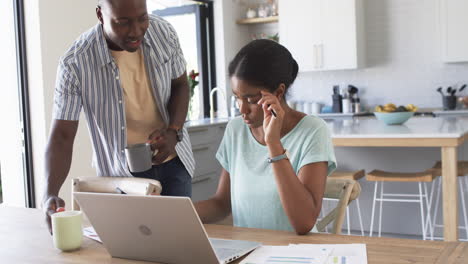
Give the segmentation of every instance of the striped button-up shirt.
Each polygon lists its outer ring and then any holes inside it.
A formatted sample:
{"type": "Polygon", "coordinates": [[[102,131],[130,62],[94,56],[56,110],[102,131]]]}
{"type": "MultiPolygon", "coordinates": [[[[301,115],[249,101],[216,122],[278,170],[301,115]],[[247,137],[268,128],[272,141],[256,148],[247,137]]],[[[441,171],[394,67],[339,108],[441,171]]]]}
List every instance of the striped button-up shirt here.
{"type": "MultiPolygon", "coordinates": [[[[126,124],[124,98],[123,92],[119,78],[119,71],[107,45],[101,25],[99,23],[79,37],[61,59],[58,68],[55,92],[53,118],[60,120],[79,120],[81,109],[84,110],[94,150],[93,165],[96,169],[99,176],[132,176],[128,169],[124,150],[126,145],[126,124]]],[[[169,23],[158,17],[150,16],[148,29],[145,35],[141,47],[143,51],[146,68],[155,101],[165,123],[169,124],[169,115],[167,107],[171,94],[171,80],[180,77],[185,71],[186,65],[175,30],[169,23]]],[[[187,130],[183,128],[184,139],[176,145],[176,152],[185,166],[189,174],[193,176],[195,165],[187,130]]]]}

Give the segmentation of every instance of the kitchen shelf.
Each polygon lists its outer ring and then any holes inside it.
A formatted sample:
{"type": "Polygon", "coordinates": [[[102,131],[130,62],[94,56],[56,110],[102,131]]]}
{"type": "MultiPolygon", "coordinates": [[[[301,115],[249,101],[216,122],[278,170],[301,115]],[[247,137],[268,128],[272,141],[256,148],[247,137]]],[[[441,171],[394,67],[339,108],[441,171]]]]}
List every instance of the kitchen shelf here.
{"type": "Polygon", "coordinates": [[[269,16],[271,17],[259,18],[241,19],[237,20],[237,24],[244,25],[253,24],[270,23],[274,23],[279,21],[279,17],[277,16],[269,16]]]}

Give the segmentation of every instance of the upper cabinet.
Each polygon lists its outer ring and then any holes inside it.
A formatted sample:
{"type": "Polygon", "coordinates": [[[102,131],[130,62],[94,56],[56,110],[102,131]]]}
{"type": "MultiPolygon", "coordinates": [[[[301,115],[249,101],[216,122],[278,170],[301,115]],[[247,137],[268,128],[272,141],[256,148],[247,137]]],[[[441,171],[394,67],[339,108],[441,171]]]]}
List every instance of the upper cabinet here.
{"type": "Polygon", "coordinates": [[[468,27],[468,0],[440,0],[441,14],[441,24],[443,55],[444,61],[449,62],[468,62],[468,35],[467,31],[468,27]]]}
{"type": "Polygon", "coordinates": [[[365,55],[364,16],[362,0],[279,0],[279,8],[280,12],[279,23],[280,42],[289,49],[299,64],[300,71],[313,71],[355,69],[364,67],[365,55]]]}

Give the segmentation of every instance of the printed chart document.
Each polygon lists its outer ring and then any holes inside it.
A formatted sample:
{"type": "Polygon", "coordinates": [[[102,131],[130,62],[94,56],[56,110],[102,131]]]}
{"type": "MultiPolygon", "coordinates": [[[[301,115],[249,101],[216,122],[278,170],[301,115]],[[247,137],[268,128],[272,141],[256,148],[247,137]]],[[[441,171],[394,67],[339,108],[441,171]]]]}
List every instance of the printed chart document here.
{"type": "Polygon", "coordinates": [[[367,253],[365,244],[291,244],[287,246],[263,246],[255,250],[242,261],[241,264],[270,264],[274,263],[291,264],[296,263],[307,264],[367,264],[367,253]]]}
{"type": "Polygon", "coordinates": [[[296,263],[319,264],[323,264],[326,259],[327,255],[325,253],[315,252],[319,254],[313,254],[300,249],[301,248],[294,248],[287,246],[262,246],[257,249],[247,256],[247,258],[242,261],[241,264],[253,264],[276,263],[296,263]]]}

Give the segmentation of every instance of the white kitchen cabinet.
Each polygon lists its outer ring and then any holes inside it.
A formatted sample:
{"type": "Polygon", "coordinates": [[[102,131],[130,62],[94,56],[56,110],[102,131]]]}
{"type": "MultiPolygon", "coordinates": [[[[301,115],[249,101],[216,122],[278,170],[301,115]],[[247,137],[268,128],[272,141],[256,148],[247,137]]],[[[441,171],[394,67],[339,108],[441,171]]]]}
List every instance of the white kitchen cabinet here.
{"type": "Polygon", "coordinates": [[[307,69],[316,70],[318,65],[317,46],[322,43],[321,36],[321,15],[320,10],[321,0],[295,0],[297,1],[280,0],[278,4],[280,12],[279,25],[280,43],[286,47],[292,54],[298,63],[300,71],[307,69]],[[312,34],[309,32],[315,32],[312,34]]]}
{"type": "Polygon", "coordinates": [[[468,0],[440,0],[440,15],[442,38],[443,58],[445,62],[468,62],[468,36],[467,32],[468,24],[468,0]]]}
{"type": "Polygon", "coordinates": [[[279,22],[280,42],[290,50],[294,57],[298,62],[300,71],[316,71],[331,70],[354,69],[364,67],[365,53],[363,6],[362,0],[298,0],[292,1],[284,0],[280,0],[279,5],[280,15],[279,22]]]}
{"type": "Polygon", "coordinates": [[[194,176],[192,182],[192,200],[197,201],[207,199],[211,197],[216,192],[219,180],[221,170],[221,166],[216,159],[215,155],[224,134],[226,123],[221,123],[219,124],[212,124],[204,126],[200,126],[188,127],[188,131],[196,164],[194,176]]]}

